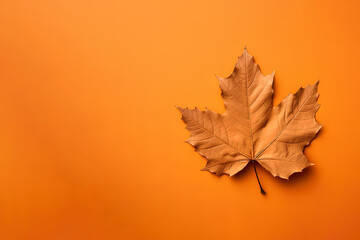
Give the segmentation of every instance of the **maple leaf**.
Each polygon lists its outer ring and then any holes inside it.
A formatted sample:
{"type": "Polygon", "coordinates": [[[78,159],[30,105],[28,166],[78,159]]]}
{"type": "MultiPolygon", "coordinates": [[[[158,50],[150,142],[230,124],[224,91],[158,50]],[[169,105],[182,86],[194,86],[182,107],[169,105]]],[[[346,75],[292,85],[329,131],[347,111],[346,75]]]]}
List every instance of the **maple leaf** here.
{"type": "Polygon", "coordinates": [[[186,142],[193,146],[198,153],[207,159],[207,164],[203,169],[219,175],[226,174],[232,176],[239,172],[251,161],[254,168],[261,192],[265,194],[258,177],[255,161],[271,173],[274,177],[278,176],[285,179],[295,172],[300,172],[305,168],[312,165],[303,153],[304,148],[312,141],[322,126],[316,122],[315,115],[320,106],[317,102],[319,94],[317,90],[319,82],[300,89],[294,94],[290,94],[278,105],[273,107],[273,85],[274,73],[264,76],[252,57],[245,48],[243,54],[239,57],[233,72],[228,78],[217,77],[219,81],[225,106],[225,112],[221,114],[209,110],[201,111],[196,108],[192,109],[177,107],[182,115],[182,120],[187,124],[186,128],[190,133],[190,137],[186,142]]]}

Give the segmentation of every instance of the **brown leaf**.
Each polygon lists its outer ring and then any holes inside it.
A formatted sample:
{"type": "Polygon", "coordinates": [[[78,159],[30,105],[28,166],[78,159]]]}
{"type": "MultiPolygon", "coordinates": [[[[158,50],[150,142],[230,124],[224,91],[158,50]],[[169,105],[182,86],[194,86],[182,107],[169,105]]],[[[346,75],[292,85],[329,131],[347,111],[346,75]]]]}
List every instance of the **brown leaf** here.
{"type": "Polygon", "coordinates": [[[201,111],[197,109],[185,109],[178,107],[187,128],[191,134],[187,142],[195,147],[196,151],[208,160],[204,169],[219,175],[226,174],[232,176],[243,169],[251,161],[256,161],[273,175],[287,179],[292,173],[301,171],[305,168],[312,165],[304,155],[303,150],[317,134],[321,127],[315,120],[315,115],[320,106],[317,101],[319,95],[317,91],[318,83],[300,89],[294,94],[290,94],[278,105],[273,108],[273,84],[274,72],[264,76],[252,57],[245,48],[243,54],[239,57],[233,72],[229,77],[225,78],[218,77],[226,110],[222,115],[209,110],[201,111]]]}

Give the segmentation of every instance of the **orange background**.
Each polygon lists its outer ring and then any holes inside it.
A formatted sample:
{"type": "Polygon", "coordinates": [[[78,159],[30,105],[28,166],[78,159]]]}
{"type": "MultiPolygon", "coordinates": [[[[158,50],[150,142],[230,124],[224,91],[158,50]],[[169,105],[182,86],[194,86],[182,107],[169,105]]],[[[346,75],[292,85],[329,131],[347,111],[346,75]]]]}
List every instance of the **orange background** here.
{"type": "Polygon", "coordinates": [[[145,239],[165,240],[180,239],[359,239],[360,198],[359,177],[360,166],[359,149],[360,30],[359,1],[241,1],[237,0],[209,1],[114,1],[1,1],[0,8],[0,238],[5,240],[120,239],[130,240],[145,239]],[[278,179],[259,167],[258,172],[267,195],[261,196],[253,169],[249,167],[232,178],[199,171],[206,163],[185,141],[189,135],[174,105],[212,109],[219,112],[224,110],[215,74],[225,77],[230,74],[245,44],[265,75],[275,70],[275,104],[300,87],[320,80],[319,90],[321,107],[316,119],[325,126],[305,153],[315,166],[291,177],[289,181],[278,179]]]}

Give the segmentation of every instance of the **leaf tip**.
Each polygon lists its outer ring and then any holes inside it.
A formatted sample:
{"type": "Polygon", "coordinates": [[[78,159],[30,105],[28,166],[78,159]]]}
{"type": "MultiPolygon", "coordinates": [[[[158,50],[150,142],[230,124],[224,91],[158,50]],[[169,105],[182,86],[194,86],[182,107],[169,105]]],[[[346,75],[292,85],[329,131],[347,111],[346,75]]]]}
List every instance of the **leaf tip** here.
{"type": "Polygon", "coordinates": [[[214,74],[216,78],[220,81],[222,78],[216,74],[214,74]]]}
{"type": "Polygon", "coordinates": [[[317,92],[318,91],[319,79],[315,84],[311,85],[309,83],[309,87],[312,87],[314,90],[315,91],[317,92]]]}
{"type": "Polygon", "coordinates": [[[180,114],[181,112],[182,114],[185,109],[176,105],[175,106],[180,112],[180,114]]]}
{"type": "Polygon", "coordinates": [[[249,53],[248,52],[245,44],[244,49],[242,55],[242,56],[237,57],[240,58],[243,56],[245,56],[249,53]]]}

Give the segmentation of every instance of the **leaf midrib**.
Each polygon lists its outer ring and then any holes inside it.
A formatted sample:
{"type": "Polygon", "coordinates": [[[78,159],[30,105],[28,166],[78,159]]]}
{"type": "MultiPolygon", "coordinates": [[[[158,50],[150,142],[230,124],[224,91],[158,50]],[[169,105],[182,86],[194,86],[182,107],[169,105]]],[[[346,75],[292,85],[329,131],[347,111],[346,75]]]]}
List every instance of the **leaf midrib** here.
{"type": "MultiPolygon", "coordinates": [[[[217,136],[212,132],[207,129],[203,126],[197,121],[196,124],[198,125],[203,129],[219,140],[230,147],[236,151],[240,154],[248,159],[252,159],[248,155],[241,152],[236,148],[234,146],[230,145],[230,142],[228,143],[219,137],[217,136]]],[[[227,130],[228,129],[224,128],[227,134],[228,134],[227,130]]],[[[213,123],[212,125],[214,126],[213,123]]]]}

